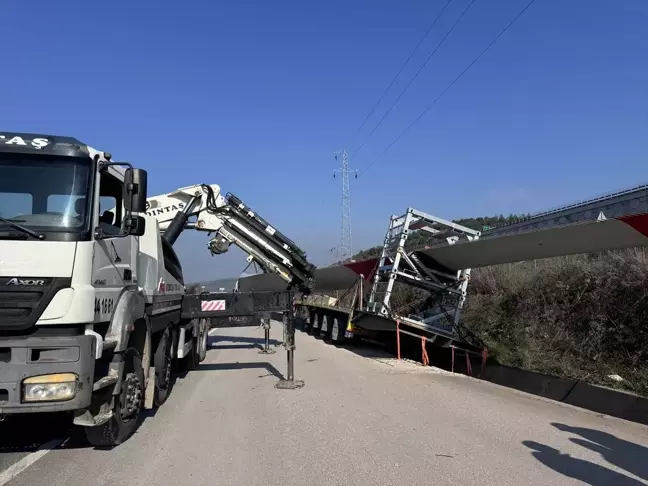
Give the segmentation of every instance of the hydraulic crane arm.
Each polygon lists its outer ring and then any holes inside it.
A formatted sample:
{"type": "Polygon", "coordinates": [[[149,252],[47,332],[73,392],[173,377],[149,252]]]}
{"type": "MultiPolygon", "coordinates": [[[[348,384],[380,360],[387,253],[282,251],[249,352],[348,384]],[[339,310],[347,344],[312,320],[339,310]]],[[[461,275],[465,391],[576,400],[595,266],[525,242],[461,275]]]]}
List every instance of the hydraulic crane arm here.
{"type": "Polygon", "coordinates": [[[248,261],[254,261],[260,265],[264,272],[278,275],[291,287],[296,287],[303,292],[309,292],[313,285],[315,266],[308,262],[305,254],[295,243],[269,224],[234,195],[229,193],[222,197],[219,185],[209,185],[203,184],[178,189],[171,193],[154,197],[148,199],[147,215],[157,218],[165,240],[173,246],[183,229],[192,229],[209,233],[214,235],[207,245],[212,255],[225,253],[231,244],[235,244],[249,255],[248,261]]]}

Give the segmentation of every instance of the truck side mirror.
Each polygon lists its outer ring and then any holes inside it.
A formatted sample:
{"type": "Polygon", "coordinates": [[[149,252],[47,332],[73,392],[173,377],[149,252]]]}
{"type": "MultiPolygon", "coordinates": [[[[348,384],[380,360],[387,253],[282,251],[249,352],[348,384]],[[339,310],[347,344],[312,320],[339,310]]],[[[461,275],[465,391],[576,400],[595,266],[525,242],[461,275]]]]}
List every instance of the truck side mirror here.
{"type": "Polygon", "coordinates": [[[134,169],[128,168],[125,173],[124,180],[124,206],[127,212],[146,212],[147,188],[147,172],[142,169],[134,169]]]}
{"type": "Polygon", "coordinates": [[[124,221],[124,229],[127,235],[136,236],[141,236],[145,234],[146,221],[144,217],[140,216],[129,216],[124,221]]]}

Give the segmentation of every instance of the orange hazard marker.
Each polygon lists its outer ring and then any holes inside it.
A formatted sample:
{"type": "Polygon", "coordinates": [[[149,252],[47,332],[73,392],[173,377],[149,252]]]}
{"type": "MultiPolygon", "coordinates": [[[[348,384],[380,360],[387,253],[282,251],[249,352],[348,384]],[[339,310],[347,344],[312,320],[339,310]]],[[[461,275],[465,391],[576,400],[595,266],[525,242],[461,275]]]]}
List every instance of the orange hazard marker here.
{"type": "Polygon", "coordinates": [[[479,376],[483,373],[486,363],[488,356],[488,349],[484,347],[482,351],[482,359],[481,368],[479,376]]]}
{"type": "Polygon", "coordinates": [[[400,321],[396,319],[397,334],[396,332],[397,346],[397,358],[400,362],[401,358],[401,354],[400,337],[400,321]]]}
{"type": "Polygon", "coordinates": [[[422,354],[422,363],[425,367],[429,365],[429,358],[426,349],[426,339],[423,335],[421,338],[422,354]]]}

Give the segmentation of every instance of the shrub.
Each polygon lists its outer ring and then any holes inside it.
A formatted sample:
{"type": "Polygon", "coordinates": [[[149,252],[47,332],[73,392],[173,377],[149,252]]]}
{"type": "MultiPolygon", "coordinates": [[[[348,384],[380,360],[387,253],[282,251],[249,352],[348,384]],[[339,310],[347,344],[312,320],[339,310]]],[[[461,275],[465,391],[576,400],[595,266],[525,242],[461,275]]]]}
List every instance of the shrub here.
{"type": "Polygon", "coordinates": [[[473,270],[462,321],[464,326],[484,342],[495,359],[503,364],[609,386],[621,387],[637,393],[648,394],[648,252],[644,248],[589,255],[580,255],[491,267],[473,270]],[[619,375],[624,379],[620,382],[610,379],[608,375],[619,375]]]}

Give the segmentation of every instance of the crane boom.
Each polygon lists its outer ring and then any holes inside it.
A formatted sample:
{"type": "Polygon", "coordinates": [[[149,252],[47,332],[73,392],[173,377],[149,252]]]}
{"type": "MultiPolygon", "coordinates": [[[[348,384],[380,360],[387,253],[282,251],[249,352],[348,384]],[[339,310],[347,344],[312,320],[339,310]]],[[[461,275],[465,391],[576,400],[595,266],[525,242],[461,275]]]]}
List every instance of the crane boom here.
{"type": "Polygon", "coordinates": [[[168,194],[147,198],[147,215],[155,217],[166,240],[172,245],[184,229],[192,229],[213,235],[207,246],[212,255],[226,253],[233,243],[248,254],[248,261],[258,263],[265,273],[277,274],[289,287],[295,287],[304,292],[309,292],[314,283],[315,266],[309,263],[303,250],[292,241],[244,204],[238,197],[230,193],[223,196],[219,185],[202,184],[180,188],[168,194]]]}

